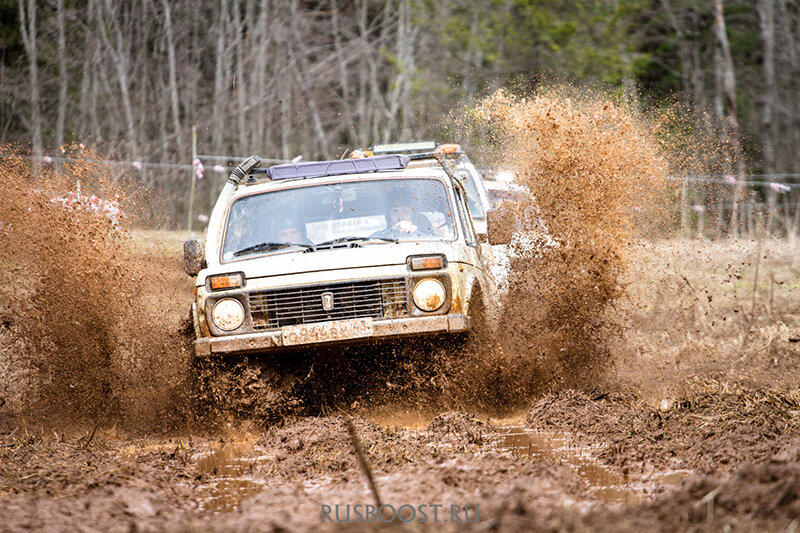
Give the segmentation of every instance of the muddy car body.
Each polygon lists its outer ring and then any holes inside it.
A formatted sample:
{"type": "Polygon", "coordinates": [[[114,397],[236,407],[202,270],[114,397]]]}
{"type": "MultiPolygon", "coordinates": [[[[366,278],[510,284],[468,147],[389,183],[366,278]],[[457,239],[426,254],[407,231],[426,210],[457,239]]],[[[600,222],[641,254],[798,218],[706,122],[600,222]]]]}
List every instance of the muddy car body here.
{"type": "Polygon", "coordinates": [[[396,155],[354,160],[292,164],[260,169],[254,157],[237,167],[222,192],[210,217],[202,266],[196,261],[197,243],[186,242],[187,273],[196,274],[196,298],[192,308],[196,356],[271,352],[323,344],[363,342],[432,334],[455,335],[468,333],[476,306],[483,310],[492,303],[486,291],[488,274],[481,261],[478,240],[466,209],[466,194],[460,181],[443,167],[409,164],[408,157],[396,155]],[[404,215],[412,218],[411,226],[395,219],[404,215]],[[408,216],[408,202],[413,203],[413,212],[408,216]]]}

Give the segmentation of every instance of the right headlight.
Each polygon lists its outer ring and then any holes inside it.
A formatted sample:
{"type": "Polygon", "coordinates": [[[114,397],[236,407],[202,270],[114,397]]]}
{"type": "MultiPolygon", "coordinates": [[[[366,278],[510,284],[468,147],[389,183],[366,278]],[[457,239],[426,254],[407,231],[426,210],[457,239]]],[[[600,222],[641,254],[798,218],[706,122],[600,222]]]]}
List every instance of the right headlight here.
{"type": "Polygon", "coordinates": [[[416,284],[412,292],[412,296],[415,304],[418,308],[424,311],[429,312],[435,311],[443,305],[446,299],[446,293],[444,285],[439,280],[427,278],[420,281],[416,284]]]}
{"type": "Polygon", "coordinates": [[[214,324],[219,328],[226,331],[231,331],[236,329],[241,326],[244,321],[245,316],[244,307],[238,300],[231,298],[225,298],[218,301],[214,306],[211,313],[214,324]]]}

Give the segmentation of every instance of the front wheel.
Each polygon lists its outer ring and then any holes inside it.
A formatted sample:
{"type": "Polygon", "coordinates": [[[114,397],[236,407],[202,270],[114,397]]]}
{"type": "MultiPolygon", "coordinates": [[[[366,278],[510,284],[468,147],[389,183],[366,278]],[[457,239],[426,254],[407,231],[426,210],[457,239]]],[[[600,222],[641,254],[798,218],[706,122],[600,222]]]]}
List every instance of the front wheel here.
{"type": "Polygon", "coordinates": [[[467,335],[469,344],[473,345],[485,343],[494,341],[495,334],[483,296],[479,289],[474,292],[470,301],[468,314],[470,321],[470,329],[467,335]]]}

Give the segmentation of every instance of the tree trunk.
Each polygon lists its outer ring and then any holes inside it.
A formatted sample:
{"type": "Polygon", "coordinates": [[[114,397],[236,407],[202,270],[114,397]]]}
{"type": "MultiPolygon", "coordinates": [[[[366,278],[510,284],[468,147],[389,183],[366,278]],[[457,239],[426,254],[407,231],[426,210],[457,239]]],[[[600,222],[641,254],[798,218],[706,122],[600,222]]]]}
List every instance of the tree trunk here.
{"type": "Polygon", "coordinates": [[[59,93],[55,143],[57,148],[61,148],[64,143],[64,133],[66,116],[68,88],[68,82],[66,60],[66,40],[64,0],[58,0],[56,10],[57,26],[58,38],[57,36],[58,59],[59,85],[59,93]]]}
{"type": "Polygon", "coordinates": [[[115,39],[115,47],[111,44],[106,34],[106,29],[103,23],[106,16],[100,17],[98,31],[103,38],[107,50],[111,57],[115,67],[120,88],[123,110],[126,121],[127,133],[131,156],[136,159],[140,154],[136,134],[136,130],[129,89],[128,70],[128,55],[124,45],[123,35],[115,12],[112,8],[110,0],[106,0],[105,4],[108,17],[108,21],[112,28],[115,39]]]}
{"type": "Polygon", "coordinates": [[[347,69],[347,58],[343,49],[341,35],[341,29],[339,23],[339,8],[337,0],[331,0],[332,22],[332,30],[334,41],[334,47],[337,57],[338,68],[340,81],[341,101],[343,109],[343,115],[342,120],[346,125],[346,140],[352,144],[357,141],[354,138],[355,125],[353,119],[353,114],[350,103],[350,99],[351,93],[347,69]]]}
{"type": "Polygon", "coordinates": [[[24,0],[19,0],[18,5],[20,14],[21,34],[24,48],[28,57],[29,63],[30,97],[29,97],[31,117],[30,127],[34,160],[34,167],[38,173],[39,159],[43,153],[41,125],[40,90],[38,76],[38,55],[36,22],[37,8],[35,0],[28,0],[26,8],[24,0]]]}
{"type": "Polygon", "coordinates": [[[271,129],[267,121],[266,103],[268,99],[266,93],[268,88],[266,72],[271,34],[268,30],[268,17],[269,13],[267,0],[260,0],[259,12],[254,39],[259,44],[256,49],[252,80],[253,84],[250,91],[251,99],[251,105],[256,111],[254,115],[257,119],[251,140],[252,151],[265,155],[266,146],[265,137],[271,129]]]}
{"type": "Polygon", "coordinates": [[[778,26],[782,37],[778,48],[784,53],[780,54],[788,58],[789,63],[788,68],[782,70],[784,82],[783,86],[790,88],[790,96],[783,110],[785,116],[784,125],[791,133],[785,137],[786,148],[780,152],[787,154],[787,160],[780,166],[785,172],[800,172],[800,158],[794,156],[800,148],[800,99],[794,97],[795,92],[794,88],[795,82],[800,74],[798,60],[797,44],[792,27],[792,18],[787,7],[787,0],[778,0],[778,7],[779,11],[778,26]]]}
{"type": "Polygon", "coordinates": [[[291,88],[288,81],[284,79],[280,83],[280,100],[281,110],[280,114],[281,134],[281,157],[287,160],[292,158],[290,133],[293,127],[294,116],[292,114],[292,95],[291,88]]]}
{"type": "Polygon", "coordinates": [[[223,133],[225,129],[225,104],[227,100],[227,78],[224,74],[230,69],[226,66],[229,64],[226,51],[225,40],[228,16],[228,0],[221,0],[217,27],[217,37],[215,59],[215,75],[212,111],[212,149],[218,153],[224,153],[226,147],[223,146],[223,133]]]}
{"type": "Polygon", "coordinates": [[[179,161],[188,159],[188,154],[185,152],[180,121],[180,110],[178,89],[177,82],[175,49],[172,25],[171,9],[168,0],[162,0],[162,4],[164,11],[164,24],[166,39],[168,58],[169,82],[169,88],[172,113],[173,130],[176,141],[179,161]]]}
{"type": "Polygon", "coordinates": [[[736,83],[734,69],[726,30],[722,0],[714,0],[714,10],[715,14],[714,27],[717,43],[720,53],[720,64],[722,71],[722,86],[729,140],[733,151],[734,163],[736,167],[738,181],[733,194],[733,206],[730,230],[731,236],[736,237],[738,233],[738,206],[743,195],[745,176],[745,166],[740,137],[738,115],[736,105],[736,83]]]}
{"type": "Polygon", "coordinates": [[[233,20],[235,52],[235,73],[233,83],[233,89],[234,93],[233,98],[236,103],[238,127],[239,138],[238,141],[238,152],[249,149],[247,141],[248,136],[247,123],[247,106],[248,102],[246,89],[247,85],[245,77],[245,44],[241,29],[244,22],[242,18],[241,10],[239,0],[233,0],[233,20]]]}
{"type": "MultiPolygon", "coordinates": [[[[765,87],[763,98],[762,121],[762,133],[764,156],[764,172],[771,175],[776,172],[775,158],[777,133],[776,112],[778,108],[778,96],[776,82],[774,46],[775,42],[775,32],[773,0],[759,0],[757,7],[759,17],[764,57],[763,64],[765,87]]],[[[772,231],[776,215],[777,201],[777,193],[771,189],[767,189],[768,208],[766,229],[768,233],[772,231]]]]}
{"type": "Polygon", "coordinates": [[[320,114],[315,98],[311,91],[309,79],[306,74],[307,70],[306,62],[303,54],[297,51],[296,46],[303,41],[298,29],[296,11],[297,4],[296,0],[292,4],[292,15],[291,20],[292,36],[289,41],[290,55],[290,61],[293,63],[296,79],[311,113],[315,133],[319,143],[320,151],[324,157],[329,157],[328,141],[325,133],[320,114]]]}
{"type": "Polygon", "coordinates": [[[661,4],[677,39],[677,52],[681,67],[679,74],[684,94],[686,95],[687,99],[691,98],[691,104],[699,113],[704,109],[705,101],[702,91],[702,69],[698,56],[698,45],[690,39],[680,16],[675,10],[670,0],[661,0],[661,4]]]}

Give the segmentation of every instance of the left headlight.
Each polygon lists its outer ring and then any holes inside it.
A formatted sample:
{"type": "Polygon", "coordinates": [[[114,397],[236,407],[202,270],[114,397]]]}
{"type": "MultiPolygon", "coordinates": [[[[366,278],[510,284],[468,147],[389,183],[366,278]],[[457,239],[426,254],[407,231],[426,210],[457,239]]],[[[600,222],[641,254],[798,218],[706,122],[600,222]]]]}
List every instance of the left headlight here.
{"type": "Polygon", "coordinates": [[[438,280],[428,278],[418,282],[413,289],[412,295],[415,305],[422,310],[428,312],[435,311],[443,305],[446,299],[446,293],[444,285],[438,280]]]}
{"type": "Polygon", "coordinates": [[[212,319],[215,325],[219,328],[226,331],[231,331],[236,329],[241,326],[244,320],[245,314],[243,306],[238,300],[231,298],[225,298],[218,301],[214,306],[212,310],[212,319]]]}

